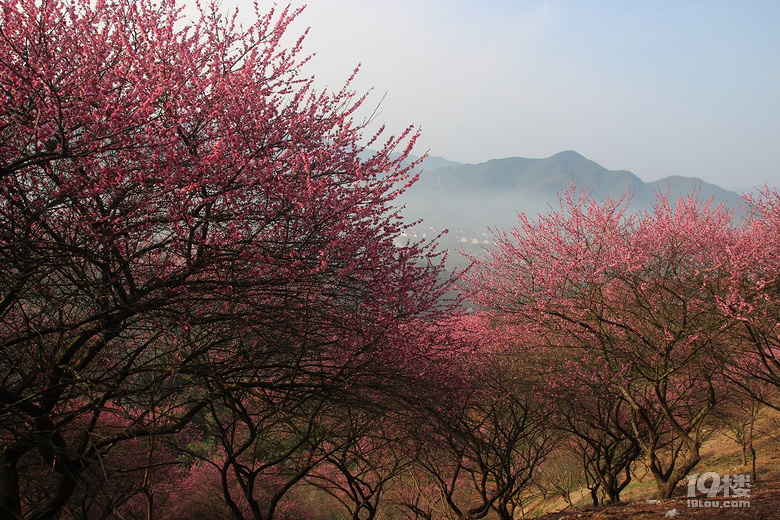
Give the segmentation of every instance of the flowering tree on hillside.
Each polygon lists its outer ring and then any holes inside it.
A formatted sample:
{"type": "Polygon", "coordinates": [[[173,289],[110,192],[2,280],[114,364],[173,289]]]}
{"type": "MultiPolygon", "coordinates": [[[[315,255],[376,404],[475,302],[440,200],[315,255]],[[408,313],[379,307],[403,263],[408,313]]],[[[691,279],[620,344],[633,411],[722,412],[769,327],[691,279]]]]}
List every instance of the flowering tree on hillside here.
{"type": "Polygon", "coordinates": [[[433,413],[437,419],[416,433],[423,439],[423,446],[418,452],[416,464],[431,476],[449,513],[460,520],[483,519],[493,511],[502,520],[511,520],[521,505],[522,492],[529,487],[558,440],[558,435],[551,427],[551,411],[534,391],[537,375],[531,366],[516,362],[490,350],[485,348],[469,359],[472,381],[458,392],[451,393],[448,402],[440,404],[433,413]]]}
{"type": "Polygon", "coordinates": [[[364,410],[346,410],[346,414],[336,417],[337,424],[333,425],[338,432],[331,438],[330,447],[334,447],[325,454],[325,462],[307,477],[308,483],[324,491],[335,498],[344,508],[352,520],[371,520],[381,517],[385,495],[394,487],[394,483],[410,465],[413,459],[406,415],[401,411],[386,414],[368,413],[364,410]]]}
{"type": "MultiPolygon", "coordinates": [[[[403,227],[393,206],[394,197],[414,180],[406,160],[417,135],[410,128],[397,137],[362,139],[363,128],[352,119],[362,101],[347,88],[335,93],[315,91],[313,79],[301,77],[301,40],[286,50],[279,41],[298,11],[286,9],[263,14],[246,30],[210,9],[195,24],[185,21],[171,1],[2,0],[0,14],[0,446],[0,508],[7,517],[44,519],[58,517],[95,465],[123,443],[150,437],[163,438],[235,407],[237,394],[302,392],[301,402],[320,390],[357,389],[375,366],[390,374],[391,360],[425,358],[426,350],[395,337],[440,315],[440,261],[419,244],[395,245],[403,227]]],[[[262,398],[256,411],[266,410],[270,400],[262,398]]]]}
{"type": "Polygon", "coordinates": [[[599,505],[599,488],[611,503],[620,502],[620,493],[632,481],[632,466],[641,455],[641,448],[633,424],[631,407],[607,381],[589,385],[579,383],[551,388],[546,400],[551,402],[551,406],[558,410],[558,419],[556,426],[571,436],[570,449],[576,453],[586,476],[594,505],[599,505]]]}
{"type": "Polygon", "coordinates": [[[730,367],[730,374],[743,391],[756,400],[780,411],[780,297],[780,193],[767,187],[757,196],[748,197],[745,202],[746,218],[739,244],[731,258],[732,284],[729,292],[720,302],[727,316],[737,322],[741,338],[746,346],[744,356],[730,367]]]}
{"type": "Polygon", "coordinates": [[[471,299],[489,309],[499,327],[508,327],[537,340],[526,347],[547,352],[552,364],[548,374],[554,383],[584,390],[602,380],[610,383],[603,387],[631,407],[631,427],[656,481],[659,497],[669,498],[678,482],[700,461],[701,427],[725,392],[723,366],[737,348],[731,322],[719,311],[718,296],[725,293],[729,279],[727,260],[738,236],[731,222],[731,214],[720,207],[713,208],[690,197],[673,204],[660,195],[653,210],[637,216],[625,214],[625,204],[610,201],[600,204],[573,191],[564,192],[560,209],[532,221],[522,214],[519,228],[496,237],[497,245],[469,276],[471,299]]]}

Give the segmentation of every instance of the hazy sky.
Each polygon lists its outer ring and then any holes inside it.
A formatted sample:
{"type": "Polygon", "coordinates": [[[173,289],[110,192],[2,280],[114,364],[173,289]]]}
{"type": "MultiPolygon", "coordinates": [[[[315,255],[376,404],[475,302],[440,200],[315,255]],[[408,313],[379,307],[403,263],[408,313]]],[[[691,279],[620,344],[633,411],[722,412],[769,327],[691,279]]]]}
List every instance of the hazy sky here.
{"type": "MultiPolygon", "coordinates": [[[[319,85],[338,89],[357,63],[362,67],[354,86],[359,91],[375,88],[368,103],[372,108],[385,96],[379,117],[396,134],[411,123],[421,127],[423,135],[416,150],[467,163],[512,156],[542,158],[570,148],[610,169],[627,169],[648,181],[671,175],[695,176],[726,187],[780,183],[780,2],[775,0],[637,1],[553,0],[549,1],[401,0],[312,0],[290,30],[297,35],[310,26],[304,50],[316,55],[307,70],[316,76],[319,85]]],[[[223,0],[226,7],[238,4],[247,17],[253,15],[249,0],[223,0]]]]}

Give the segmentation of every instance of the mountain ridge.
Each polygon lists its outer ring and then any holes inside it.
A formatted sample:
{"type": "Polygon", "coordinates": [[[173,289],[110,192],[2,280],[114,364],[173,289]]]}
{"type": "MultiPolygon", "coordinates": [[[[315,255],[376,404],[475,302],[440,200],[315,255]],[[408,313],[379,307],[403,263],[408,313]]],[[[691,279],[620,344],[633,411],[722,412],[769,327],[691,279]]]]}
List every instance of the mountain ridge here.
{"type": "Polygon", "coordinates": [[[629,170],[610,170],[570,149],[542,159],[509,157],[473,164],[462,164],[439,157],[427,157],[416,170],[420,173],[419,180],[399,198],[399,202],[404,205],[402,213],[409,222],[423,220],[410,235],[434,236],[447,227],[453,233],[441,239],[442,247],[449,249],[464,245],[482,247],[490,242],[491,234],[488,230],[508,229],[516,225],[519,212],[531,216],[559,207],[559,193],[573,187],[578,190],[582,189],[600,202],[606,199],[619,200],[629,193],[628,211],[651,210],[658,193],[667,193],[671,200],[684,196],[692,195],[704,202],[711,200],[716,204],[722,203],[730,209],[737,210],[741,201],[741,195],[697,178],[674,175],[646,183],[629,170]]]}
{"type": "Polygon", "coordinates": [[[503,196],[514,194],[517,198],[515,211],[525,211],[520,204],[530,198],[552,202],[557,201],[557,194],[573,186],[590,192],[595,199],[602,200],[607,197],[618,200],[630,191],[634,206],[645,208],[652,206],[657,191],[668,192],[674,198],[695,193],[703,200],[727,201],[730,207],[738,205],[741,195],[698,178],[675,175],[648,182],[643,181],[629,170],[609,170],[574,151],[567,150],[542,159],[515,157],[501,158],[473,164],[463,164],[436,157],[430,158],[436,167],[428,169],[429,157],[423,161],[419,180],[410,191],[411,196],[424,192],[426,196],[434,195],[432,202],[449,195],[498,193],[503,196]]]}
{"type": "Polygon", "coordinates": [[[519,191],[533,191],[542,187],[549,192],[551,187],[556,192],[568,187],[572,179],[577,187],[595,188],[605,192],[612,192],[625,186],[635,187],[640,186],[662,187],[670,184],[674,192],[679,186],[696,187],[700,185],[718,192],[717,195],[739,198],[739,194],[695,177],[676,175],[668,176],[658,180],[645,182],[628,170],[609,170],[571,149],[553,155],[547,158],[532,158],[512,157],[493,159],[480,163],[459,163],[439,157],[426,158],[422,164],[422,174],[418,184],[426,188],[435,187],[452,190],[464,187],[486,189],[505,189],[510,187],[519,191]],[[604,188],[603,184],[612,184],[612,188],[608,190],[604,188]]]}

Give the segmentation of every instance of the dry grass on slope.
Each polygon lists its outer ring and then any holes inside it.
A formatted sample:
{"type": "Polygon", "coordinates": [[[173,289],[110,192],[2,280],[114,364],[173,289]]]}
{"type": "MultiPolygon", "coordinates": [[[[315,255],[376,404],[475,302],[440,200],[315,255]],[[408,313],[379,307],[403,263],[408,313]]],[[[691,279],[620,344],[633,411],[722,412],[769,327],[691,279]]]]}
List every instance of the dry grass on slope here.
{"type": "MultiPolygon", "coordinates": [[[[560,498],[535,504],[533,510],[559,511],[536,517],[545,520],[610,520],[631,519],[644,520],[670,518],[681,520],[693,519],[702,520],[734,519],[739,520],[780,520],[780,413],[766,410],[756,424],[755,445],[757,456],[757,482],[753,484],[749,497],[750,507],[723,507],[726,500],[721,493],[713,500],[722,507],[693,507],[687,502],[687,481],[682,482],[672,500],[656,501],[654,483],[651,476],[638,469],[636,481],[629,486],[620,497],[625,501],[621,504],[596,507],[588,505],[587,494],[579,491],[571,495],[575,507],[570,507],[560,498]]],[[[743,464],[742,447],[728,435],[726,427],[714,431],[702,449],[702,459],[696,470],[700,473],[713,472],[723,475],[751,474],[751,467],[749,459],[747,465],[743,464]]]]}

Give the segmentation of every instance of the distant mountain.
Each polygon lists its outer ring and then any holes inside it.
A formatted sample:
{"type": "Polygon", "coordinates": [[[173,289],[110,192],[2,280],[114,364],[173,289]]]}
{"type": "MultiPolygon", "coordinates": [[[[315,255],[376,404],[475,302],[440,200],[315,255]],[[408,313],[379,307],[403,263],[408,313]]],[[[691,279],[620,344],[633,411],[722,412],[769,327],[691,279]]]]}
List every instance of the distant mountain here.
{"type": "Polygon", "coordinates": [[[713,184],[707,183],[695,177],[671,176],[659,180],[647,183],[648,187],[652,188],[654,192],[664,193],[669,190],[670,195],[678,196],[693,193],[697,193],[700,200],[708,200],[711,198],[718,203],[723,202],[734,208],[738,207],[741,201],[741,193],[725,189],[713,184]]]}
{"type": "MultiPolygon", "coordinates": [[[[425,171],[430,171],[442,168],[457,166],[461,164],[455,161],[448,160],[442,157],[436,156],[428,156],[423,160],[422,167],[425,171]]],[[[414,161],[418,158],[413,158],[414,161]]]]}
{"type": "Polygon", "coordinates": [[[414,189],[427,194],[493,193],[518,195],[516,210],[526,211],[518,204],[531,197],[535,203],[557,201],[557,193],[573,184],[577,187],[589,190],[598,201],[607,197],[618,199],[630,191],[636,208],[652,205],[657,191],[665,192],[667,188],[673,197],[701,190],[700,197],[708,199],[713,196],[718,200],[739,200],[738,194],[692,177],[672,176],[649,183],[644,182],[631,172],[609,170],[573,151],[564,151],[545,159],[510,158],[493,160],[478,164],[463,164],[455,163],[439,166],[446,159],[432,158],[434,162],[423,162],[423,175],[414,189]]]}
{"type": "Polygon", "coordinates": [[[667,193],[673,199],[694,193],[701,200],[713,199],[735,208],[739,205],[741,195],[695,178],[674,176],[646,183],[630,172],[609,170],[573,151],[564,151],[545,159],[511,158],[497,159],[478,164],[460,164],[438,157],[429,157],[422,163],[420,180],[403,195],[401,202],[405,204],[404,214],[408,221],[423,219],[423,223],[409,233],[410,239],[429,238],[447,227],[451,232],[441,240],[444,247],[450,248],[466,246],[468,250],[491,244],[491,235],[488,229],[507,229],[517,224],[517,213],[536,214],[558,207],[558,193],[572,186],[586,190],[597,200],[620,199],[630,192],[631,201],[630,210],[650,209],[658,193],[667,193]]]}

